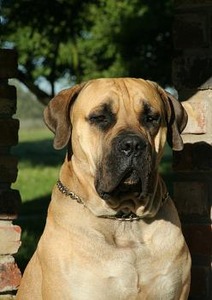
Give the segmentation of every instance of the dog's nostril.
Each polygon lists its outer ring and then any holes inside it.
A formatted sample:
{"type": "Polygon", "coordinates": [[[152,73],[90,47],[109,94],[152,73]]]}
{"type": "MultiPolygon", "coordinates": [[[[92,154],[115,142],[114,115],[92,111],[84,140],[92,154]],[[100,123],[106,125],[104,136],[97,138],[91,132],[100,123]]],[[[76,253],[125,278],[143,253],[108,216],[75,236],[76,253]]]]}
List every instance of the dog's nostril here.
{"type": "Polygon", "coordinates": [[[145,144],[143,140],[137,136],[128,136],[124,138],[123,138],[120,143],[119,146],[119,150],[127,156],[134,155],[139,155],[143,149],[144,149],[146,144],[145,144]]]}

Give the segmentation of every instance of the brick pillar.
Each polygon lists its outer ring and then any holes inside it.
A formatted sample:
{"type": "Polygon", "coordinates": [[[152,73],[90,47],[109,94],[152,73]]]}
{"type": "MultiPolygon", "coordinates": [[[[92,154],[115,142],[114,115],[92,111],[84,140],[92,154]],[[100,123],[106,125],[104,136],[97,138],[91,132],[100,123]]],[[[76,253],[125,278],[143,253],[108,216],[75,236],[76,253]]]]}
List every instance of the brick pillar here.
{"type": "Polygon", "coordinates": [[[192,256],[192,277],[191,290],[189,299],[196,300],[207,300],[212,299],[211,286],[212,279],[210,266],[211,264],[211,249],[212,245],[210,208],[212,197],[212,0],[175,0],[175,18],[173,32],[175,55],[173,62],[173,82],[179,93],[179,98],[184,101],[183,104],[189,115],[189,121],[183,135],[184,142],[185,146],[183,151],[178,153],[174,153],[173,167],[175,172],[174,195],[176,205],[182,221],[183,231],[192,256]]]}
{"type": "Polygon", "coordinates": [[[17,252],[20,245],[20,236],[21,230],[19,226],[13,224],[13,220],[17,217],[17,212],[20,201],[19,191],[11,189],[11,183],[15,182],[17,175],[17,159],[10,154],[10,149],[18,143],[18,137],[19,121],[12,118],[16,111],[16,88],[8,84],[8,79],[16,76],[17,70],[17,55],[15,51],[3,49],[0,49],[0,300],[6,300],[13,299],[21,278],[20,272],[15,262],[13,255],[17,252]]]}

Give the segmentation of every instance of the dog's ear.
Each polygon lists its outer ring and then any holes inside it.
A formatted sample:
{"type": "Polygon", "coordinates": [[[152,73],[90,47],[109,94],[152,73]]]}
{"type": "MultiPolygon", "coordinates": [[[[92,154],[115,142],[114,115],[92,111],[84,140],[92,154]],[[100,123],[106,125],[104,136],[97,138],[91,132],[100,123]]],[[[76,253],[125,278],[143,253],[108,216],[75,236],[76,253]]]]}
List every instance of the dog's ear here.
{"type": "Polygon", "coordinates": [[[181,103],[172,95],[166,91],[164,89],[154,82],[148,81],[155,86],[159,93],[163,101],[166,116],[167,128],[167,139],[168,143],[172,148],[175,151],[181,151],[183,148],[183,142],[182,138],[180,134],[184,129],[187,123],[188,117],[186,112],[181,103]]]}
{"type": "Polygon", "coordinates": [[[167,101],[165,105],[167,107],[168,105],[167,114],[167,120],[168,126],[167,137],[167,141],[174,151],[181,151],[184,147],[182,138],[180,134],[184,129],[186,126],[188,118],[188,116],[185,110],[180,102],[172,95],[166,91],[165,92],[167,97],[167,101]]]}
{"type": "Polygon", "coordinates": [[[55,134],[55,136],[53,144],[54,148],[58,150],[64,148],[68,144],[71,134],[70,111],[71,106],[74,101],[82,89],[84,87],[85,83],[77,85],[73,87],[62,91],[51,100],[47,106],[44,111],[44,119],[45,123],[50,130],[55,134]]]}

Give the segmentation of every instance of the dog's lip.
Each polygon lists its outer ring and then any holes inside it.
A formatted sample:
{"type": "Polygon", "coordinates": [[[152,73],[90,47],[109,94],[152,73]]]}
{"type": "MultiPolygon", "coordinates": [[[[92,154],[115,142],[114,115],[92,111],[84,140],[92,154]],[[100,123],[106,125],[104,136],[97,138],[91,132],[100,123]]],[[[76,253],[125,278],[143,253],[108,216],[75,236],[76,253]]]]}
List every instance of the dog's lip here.
{"type": "Polygon", "coordinates": [[[109,204],[111,208],[117,211],[121,211],[125,213],[134,212],[135,212],[136,206],[136,202],[135,204],[133,199],[126,199],[128,200],[124,200],[118,203],[116,202],[111,201],[111,203],[109,200],[109,204]]]}
{"type": "Polygon", "coordinates": [[[125,185],[130,186],[138,184],[141,179],[140,178],[138,175],[138,174],[136,170],[132,170],[132,171],[127,172],[120,182],[119,184],[123,183],[125,185]]]}
{"type": "Polygon", "coordinates": [[[102,196],[103,200],[108,200],[114,197],[116,198],[118,196],[119,198],[122,194],[121,198],[125,198],[125,196],[129,197],[130,194],[133,198],[139,198],[142,192],[142,180],[138,173],[135,169],[127,170],[116,185],[108,191],[103,191],[102,196]]]}

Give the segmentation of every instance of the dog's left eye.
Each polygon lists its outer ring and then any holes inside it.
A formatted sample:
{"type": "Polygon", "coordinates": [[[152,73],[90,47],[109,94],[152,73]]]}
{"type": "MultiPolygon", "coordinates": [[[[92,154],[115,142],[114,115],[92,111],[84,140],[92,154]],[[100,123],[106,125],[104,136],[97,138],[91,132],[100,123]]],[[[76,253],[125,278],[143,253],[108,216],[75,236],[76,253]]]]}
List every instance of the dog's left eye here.
{"type": "Polygon", "coordinates": [[[155,127],[159,126],[161,119],[160,115],[158,114],[148,114],[144,116],[143,115],[142,122],[142,123],[148,127],[155,127]]]}
{"type": "Polygon", "coordinates": [[[159,123],[160,121],[160,116],[158,115],[147,115],[146,118],[146,122],[153,123],[159,123]]]}
{"type": "Polygon", "coordinates": [[[161,122],[161,116],[159,112],[157,111],[147,103],[144,103],[143,112],[142,110],[141,118],[140,120],[143,126],[144,126],[148,129],[152,131],[158,128],[161,122]]]}

